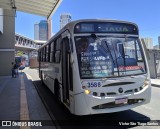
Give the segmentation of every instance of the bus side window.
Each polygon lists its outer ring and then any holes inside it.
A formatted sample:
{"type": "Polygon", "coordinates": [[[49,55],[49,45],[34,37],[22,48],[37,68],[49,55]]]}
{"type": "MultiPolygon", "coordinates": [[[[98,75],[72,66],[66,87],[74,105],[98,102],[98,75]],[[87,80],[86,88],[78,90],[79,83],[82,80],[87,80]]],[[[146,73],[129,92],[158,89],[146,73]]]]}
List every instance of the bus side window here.
{"type": "Polygon", "coordinates": [[[41,51],[41,57],[40,61],[43,62],[43,48],[41,51]]]}
{"type": "Polygon", "coordinates": [[[55,58],[55,63],[60,63],[61,53],[61,38],[58,38],[55,43],[55,52],[54,54],[55,58]]]}
{"type": "Polygon", "coordinates": [[[48,45],[44,48],[46,48],[45,61],[48,62],[48,45]]]}
{"type": "Polygon", "coordinates": [[[49,58],[50,60],[50,44],[46,46],[46,53],[45,60],[46,62],[50,62],[49,58]]]}
{"type": "Polygon", "coordinates": [[[51,48],[51,44],[49,44],[48,47],[48,56],[47,61],[50,62],[50,54],[51,48]]]}
{"type": "Polygon", "coordinates": [[[50,62],[54,62],[54,43],[53,41],[50,45],[50,62]]]}
{"type": "Polygon", "coordinates": [[[37,60],[39,63],[40,59],[40,52],[38,50],[38,56],[37,60]]]}
{"type": "Polygon", "coordinates": [[[44,62],[44,47],[42,50],[42,54],[41,59],[42,57],[42,62],[44,62]]]}
{"type": "Polygon", "coordinates": [[[43,52],[43,62],[47,61],[46,60],[46,47],[44,47],[43,52]]]}

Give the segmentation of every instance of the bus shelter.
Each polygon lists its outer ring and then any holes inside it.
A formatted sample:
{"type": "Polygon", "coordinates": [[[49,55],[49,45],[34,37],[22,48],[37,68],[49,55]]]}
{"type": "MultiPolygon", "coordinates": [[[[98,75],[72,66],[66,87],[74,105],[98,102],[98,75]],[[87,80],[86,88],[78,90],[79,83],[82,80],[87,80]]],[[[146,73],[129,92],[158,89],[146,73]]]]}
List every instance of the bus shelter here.
{"type": "Polygon", "coordinates": [[[0,60],[2,60],[4,61],[0,61],[0,76],[10,76],[11,74],[12,62],[14,62],[15,44],[15,23],[16,11],[21,11],[27,13],[43,16],[48,20],[48,33],[51,34],[51,17],[59,6],[62,0],[0,0],[0,60]]]}

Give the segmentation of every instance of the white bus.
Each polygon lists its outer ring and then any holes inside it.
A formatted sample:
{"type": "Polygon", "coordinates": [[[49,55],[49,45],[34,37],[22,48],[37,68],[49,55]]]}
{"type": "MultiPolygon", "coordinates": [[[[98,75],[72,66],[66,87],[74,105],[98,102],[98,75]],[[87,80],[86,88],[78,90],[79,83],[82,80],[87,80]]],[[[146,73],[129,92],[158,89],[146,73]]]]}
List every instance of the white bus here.
{"type": "Polygon", "coordinates": [[[79,115],[84,115],[106,113],[117,112],[127,110],[150,102],[151,94],[151,90],[150,75],[147,61],[146,50],[142,42],[140,41],[138,28],[136,24],[130,22],[114,20],[100,20],[96,19],[92,20],[87,19],[85,20],[78,20],[69,23],[56,34],[44,45],[38,50],[39,60],[39,75],[41,79],[50,90],[55,94],[56,98],[68,108],[72,114],[79,115]]]}

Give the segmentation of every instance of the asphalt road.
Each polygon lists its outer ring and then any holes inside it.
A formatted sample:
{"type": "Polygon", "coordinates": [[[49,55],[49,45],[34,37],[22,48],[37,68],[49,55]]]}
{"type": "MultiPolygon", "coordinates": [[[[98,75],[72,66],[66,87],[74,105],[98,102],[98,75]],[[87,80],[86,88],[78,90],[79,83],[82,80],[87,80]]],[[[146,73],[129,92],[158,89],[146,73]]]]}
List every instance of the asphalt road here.
{"type": "Polygon", "coordinates": [[[156,129],[160,129],[160,126],[138,126],[137,124],[132,126],[131,125],[127,126],[123,126],[111,124],[112,123],[116,123],[123,121],[123,122],[128,121],[130,122],[135,121],[144,121],[144,123],[149,122],[151,122],[151,120],[160,120],[160,88],[156,87],[152,87],[152,95],[151,102],[148,104],[140,106],[131,110],[129,110],[121,112],[105,114],[86,116],[79,116],[71,115],[67,109],[61,104],[57,102],[54,96],[51,92],[46,86],[41,84],[41,82],[38,77],[38,73],[37,70],[33,69],[28,69],[24,70],[24,72],[32,77],[33,81],[34,84],[43,102],[49,113],[51,118],[54,119],[55,124],[61,128],[69,129],[74,128],[72,129],[83,128],[101,129],[112,128],[134,128],[139,129],[143,128],[144,129],[149,128],[156,129]]]}

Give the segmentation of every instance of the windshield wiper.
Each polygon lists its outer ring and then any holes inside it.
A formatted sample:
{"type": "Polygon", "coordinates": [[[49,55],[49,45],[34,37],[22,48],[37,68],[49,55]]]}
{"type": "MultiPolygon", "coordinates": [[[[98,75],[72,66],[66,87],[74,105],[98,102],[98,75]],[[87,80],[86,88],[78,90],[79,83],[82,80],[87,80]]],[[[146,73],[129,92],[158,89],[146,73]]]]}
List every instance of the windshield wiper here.
{"type": "Polygon", "coordinates": [[[118,76],[119,76],[119,72],[117,60],[116,58],[117,58],[115,51],[114,45],[112,43],[112,49],[113,47],[112,51],[113,50],[115,57],[115,61],[114,59],[111,51],[106,40],[104,41],[105,45],[105,47],[102,42],[103,40],[100,42],[102,43],[102,47],[105,51],[109,53],[112,61],[113,63],[113,75],[115,71],[114,72],[114,67],[117,67],[118,76]]]}
{"type": "Polygon", "coordinates": [[[105,41],[104,41],[106,45],[108,51],[112,59],[113,63],[114,67],[115,65],[115,64],[112,54],[110,50],[107,42],[105,41]]]}
{"type": "MultiPolygon", "coordinates": [[[[109,52],[110,55],[112,59],[114,66],[115,64],[115,63],[113,59],[113,57],[110,50],[108,45],[105,39],[105,41],[104,41],[106,45],[107,49],[107,51],[103,45],[102,41],[104,40],[101,41],[103,47],[102,47],[104,51],[105,49],[105,52],[109,52]]],[[[98,40],[99,38],[96,34],[92,33],[91,36],[94,40],[98,40]]]]}

